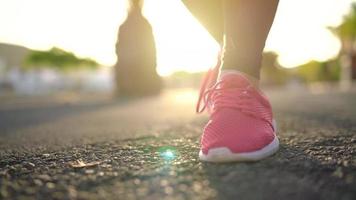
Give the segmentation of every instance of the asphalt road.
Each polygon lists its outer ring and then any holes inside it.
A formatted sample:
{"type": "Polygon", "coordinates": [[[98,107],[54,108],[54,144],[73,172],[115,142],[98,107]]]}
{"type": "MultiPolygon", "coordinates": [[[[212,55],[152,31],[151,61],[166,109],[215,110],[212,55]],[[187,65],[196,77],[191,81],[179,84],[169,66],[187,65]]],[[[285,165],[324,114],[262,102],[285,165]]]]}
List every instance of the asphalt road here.
{"type": "Polygon", "coordinates": [[[193,110],[197,92],[191,90],[175,90],[167,91],[157,97],[131,100],[127,99],[113,100],[109,95],[101,94],[73,95],[57,95],[49,97],[0,98],[0,199],[235,199],[333,199],[341,200],[356,199],[356,90],[348,92],[333,92],[325,88],[314,88],[312,92],[299,89],[272,90],[268,92],[272,102],[278,126],[278,133],[281,143],[280,151],[274,156],[259,162],[249,163],[209,164],[198,161],[199,139],[202,128],[207,119],[207,115],[196,115],[193,110]]]}

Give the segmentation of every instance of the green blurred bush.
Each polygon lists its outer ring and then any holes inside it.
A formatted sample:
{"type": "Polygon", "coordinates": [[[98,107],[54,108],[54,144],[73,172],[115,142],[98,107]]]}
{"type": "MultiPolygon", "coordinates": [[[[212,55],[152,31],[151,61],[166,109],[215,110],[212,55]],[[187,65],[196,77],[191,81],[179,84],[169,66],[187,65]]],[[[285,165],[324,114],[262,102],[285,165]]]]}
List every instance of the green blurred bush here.
{"type": "Polygon", "coordinates": [[[79,58],[74,54],[70,52],[54,47],[47,51],[31,50],[27,56],[24,61],[24,69],[47,68],[52,68],[60,70],[70,70],[74,69],[83,68],[95,69],[100,65],[96,61],[86,58],[79,58]]]}
{"type": "Polygon", "coordinates": [[[291,69],[292,73],[298,76],[302,81],[307,83],[316,82],[325,82],[338,81],[340,77],[340,65],[338,59],[331,59],[331,60],[323,62],[313,61],[311,61],[298,67],[294,69],[291,69]]]}

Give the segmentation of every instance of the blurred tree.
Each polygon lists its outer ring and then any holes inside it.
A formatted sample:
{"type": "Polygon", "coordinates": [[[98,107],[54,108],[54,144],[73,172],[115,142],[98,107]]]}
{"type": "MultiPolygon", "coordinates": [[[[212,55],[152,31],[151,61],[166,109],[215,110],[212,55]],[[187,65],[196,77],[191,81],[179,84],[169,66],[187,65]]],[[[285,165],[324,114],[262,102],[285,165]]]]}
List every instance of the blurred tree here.
{"type": "Polygon", "coordinates": [[[47,51],[41,51],[31,50],[27,57],[25,58],[24,63],[25,69],[41,68],[48,67],[57,69],[62,70],[67,70],[76,69],[79,67],[91,68],[93,69],[98,67],[100,65],[95,61],[91,59],[84,58],[86,59],[79,58],[72,53],[70,52],[65,51],[61,49],[55,47],[47,51]]]}
{"type": "Polygon", "coordinates": [[[339,26],[335,27],[330,27],[330,29],[335,35],[339,37],[341,42],[342,46],[340,53],[340,59],[342,66],[341,79],[348,81],[346,80],[356,79],[356,3],[353,3],[349,12],[346,16],[345,15],[343,21],[339,26]]]}
{"type": "Polygon", "coordinates": [[[335,81],[339,80],[340,72],[340,67],[338,59],[331,59],[333,60],[325,61],[326,62],[311,61],[298,67],[294,69],[291,69],[292,73],[304,81],[308,83],[313,82],[334,81],[335,81]]]}
{"type": "Polygon", "coordinates": [[[349,12],[347,15],[345,15],[342,23],[336,27],[332,27],[330,28],[333,32],[334,33],[341,38],[343,43],[345,40],[349,40],[355,42],[356,36],[356,3],[353,3],[349,12]]]}
{"type": "Polygon", "coordinates": [[[154,37],[152,31],[152,27],[142,14],[142,0],[130,0],[130,9],[127,18],[119,28],[118,39],[116,46],[117,62],[115,66],[116,82],[117,94],[121,95],[132,96],[148,95],[158,93],[162,86],[162,81],[156,71],[156,51],[154,37]]]}
{"type": "Polygon", "coordinates": [[[264,52],[263,54],[262,65],[261,76],[261,80],[264,84],[273,85],[285,84],[289,77],[289,75],[286,69],[282,68],[278,62],[278,55],[274,52],[264,52]]]}

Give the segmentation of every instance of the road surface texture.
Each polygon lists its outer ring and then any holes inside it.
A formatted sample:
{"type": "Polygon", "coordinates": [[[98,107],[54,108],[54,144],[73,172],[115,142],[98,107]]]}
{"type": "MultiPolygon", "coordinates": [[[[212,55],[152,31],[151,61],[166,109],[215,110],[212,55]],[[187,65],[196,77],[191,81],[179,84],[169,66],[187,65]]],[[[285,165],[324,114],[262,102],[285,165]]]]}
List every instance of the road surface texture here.
{"type": "Polygon", "coordinates": [[[299,199],[317,199],[356,200],[356,91],[342,92],[330,91],[326,88],[316,88],[312,90],[272,90],[268,92],[272,102],[278,126],[278,133],[281,143],[279,152],[274,156],[259,162],[247,163],[213,164],[198,161],[199,141],[202,128],[208,119],[207,115],[196,115],[193,110],[197,92],[193,90],[175,90],[167,91],[157,97],[150,97],[142,99],[126,99],[114,100],[108,95],[95,94],[79,95],[57,95],[49,97],[2,98],[0,105],[0,199],[192,199],[299,199]]]}

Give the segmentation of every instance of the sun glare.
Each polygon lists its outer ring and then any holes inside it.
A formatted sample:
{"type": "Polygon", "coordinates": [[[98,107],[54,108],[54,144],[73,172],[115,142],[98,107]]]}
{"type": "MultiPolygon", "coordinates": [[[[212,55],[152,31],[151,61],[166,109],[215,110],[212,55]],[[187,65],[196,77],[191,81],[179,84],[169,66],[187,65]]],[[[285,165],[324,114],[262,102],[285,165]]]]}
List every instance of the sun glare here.
{"type": "Polygon", "coordinates": [[[157,47],[158,71],[160,75],[168,75],[173,72],[178,70],[182,71],[193,72],[202,71],[214,66],[219,48],[218,44],[214,40],[192,15],[189,12],[180,1],[170,0],[161,1],[158,7],[155,0],[146,0],[144,14],[150,21],[153,27],[157,47]]]}
{"type": "MultiPolygon", "coordinates": [[[[84,0],[63,0],[59,1],[51,0],[1,0],[0,5],[0,42],[19,44],[35,49],[48,49],[54,46],[73,52],[82,57],[92,57],[104,65],[111,66],[116,62],[115,48],[118,26],[125,18],[127,10],[127,0],[90,1],[84,0]]],[[[318,60],[325,60],[338,54],[340,43],[325,27],[335,25],[341,21],[343,14],[347,12],[353,0],[301,0],[299,1],[280,1],[276,19],[267,42],[266,50],[277,52],[282,65],[286,67],[292,67],[313,59],[318,60]]],[[[160,75],[168,75],[177,71],[197,72],[206,70],[215,65],[218,45],[208,33],[188,11],[180,0],[145,0],[144,14],[152,25],[156,42],[158,70],[160,75]]]]}

